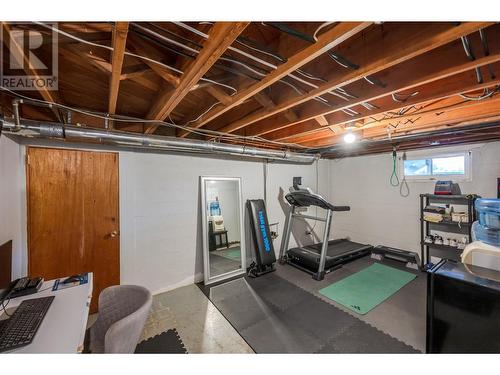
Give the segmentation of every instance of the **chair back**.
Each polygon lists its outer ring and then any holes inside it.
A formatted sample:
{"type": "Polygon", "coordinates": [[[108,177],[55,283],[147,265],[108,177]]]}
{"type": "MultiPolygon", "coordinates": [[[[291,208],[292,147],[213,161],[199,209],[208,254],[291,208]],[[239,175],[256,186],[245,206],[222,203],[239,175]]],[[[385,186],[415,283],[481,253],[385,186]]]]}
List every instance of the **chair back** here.
{"type": "Polygon", "coordinates": [[[152,302],[152,297],[150,292],[145,288],[141,286],[129,285],[118,285],[109,287],[103,290],[99,296],[98,307],[98,316],[97,320],[91,329],[90,343],[92,352],[117,353],[134,353],[135,349],[143,330],[151,308],[152,302]]]}

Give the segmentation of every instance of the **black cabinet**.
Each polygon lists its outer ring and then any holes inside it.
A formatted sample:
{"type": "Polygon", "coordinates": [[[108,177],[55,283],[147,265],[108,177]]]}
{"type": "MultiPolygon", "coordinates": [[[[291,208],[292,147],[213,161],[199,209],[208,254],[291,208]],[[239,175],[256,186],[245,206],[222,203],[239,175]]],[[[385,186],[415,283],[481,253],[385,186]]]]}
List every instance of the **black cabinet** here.
{"type": "Polygon", "coordinates": [[[428,271],[427,300],[427,336],[426,349],[427,353],[500,353],[500,272],[470,265],[466,265],[448,260],[443,260],[428,271]]]}

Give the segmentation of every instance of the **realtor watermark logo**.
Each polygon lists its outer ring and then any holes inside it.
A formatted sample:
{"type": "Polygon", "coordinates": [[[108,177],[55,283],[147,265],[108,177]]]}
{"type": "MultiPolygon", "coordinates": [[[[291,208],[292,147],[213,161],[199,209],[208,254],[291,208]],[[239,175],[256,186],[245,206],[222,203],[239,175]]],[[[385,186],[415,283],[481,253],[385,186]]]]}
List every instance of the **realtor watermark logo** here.
{"type": "MultiPolygon", "coordinates": [[[[2,86],[9,89],[19,91],[23,90],[28,91],[44,89],[45,90],[58,90],[58,42],[57,33],[48,27],[42,31],[33,30],[29,27],[31,23],[15,23],[5,23],[0,30],[0,81],[2,86]]],[[[57,23],[46,23],[46,25],[51,26],[56,29],[57,23]]]]}

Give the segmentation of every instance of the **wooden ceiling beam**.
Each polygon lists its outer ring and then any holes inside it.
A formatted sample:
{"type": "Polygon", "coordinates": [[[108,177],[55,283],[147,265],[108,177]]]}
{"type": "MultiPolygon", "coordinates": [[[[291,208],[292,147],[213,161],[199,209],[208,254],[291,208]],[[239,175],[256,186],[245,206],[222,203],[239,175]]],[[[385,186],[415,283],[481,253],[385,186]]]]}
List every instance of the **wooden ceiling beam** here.
{"type": "MultiPolygon", "coordinates": [[[[275,107],[276,105],[274,101],[263,91],[260,91],[262,92],[257,93],[253,98],[266,109],[271,109],[275,107]]],[[[285,117],[290,121],[296,121],[298,117],[297,116],[293,111],[294,110],[288,110],[283,113],[284,117],[285,117]]]]}
{"type": "MultiPolygon", "coordinates": [[[[333,90],[347,85],[365,77],[370,76],[451,42],[461,37],[493,24],[485,22],[469,22],[456,25],[441,23],[431,23],[426,26],[421,26],[418,31],[411,27],[403,28],[397,33],[393,32],[384,34],[381,41],[362,46],[360,54],[367,57],[365,62],[359,69],[346,71],[325,83],[303,95],[290,97],[277,105],[274,109],[253,113],[241,119],[218,130],[222,132],[232,132],[304,103],[333,90]]],[[[323,113],[314,113],[311,119],[323,113]]],[[[246,134],[257,135],[253,131],[246,134]]]]}
{"type": "MultiPolygon", "coordinates": [[[[143,40],[136,38],[132,35],[129,37],[129,41],[135,53],[152,59],[161,61],[160,53],[157,49],[143,42],[143,40]]],[[[176,75],[166,68],[160,65],[144,59],[140,60],[147,65],[147,66],[164,80],[174,87],[178,87],[180,82],[180,78],[176,75]]]]}
{"type": "Polygon", "coordinates": [[[231,97],[222,90],[215,85],[214,84],[210,84],[205,87],[205,91],[224,105],[229,105],[231,101],[231,97]]]}
{"type": "MultiPolygon", "coordinates": [[[[397,82],[397,84],[390,84],[384,89],[369,87],[366,94],[351,102],[341,106],[337,106],[333,109],[327,109],[319,112],[324,116],[339,112],[344,109],[351,108],[365,102],[369,102],[398,93],[414,89],[424,84],[440,80],[460,73],[491,64],[500,61],[500,50],[486,57],[481,57],[473,61],[469,61],[450,67],[439,69],[440,62],[438,60],[435,65],[422,61],[422,69],[419,69],[420,65],[417,63],[411,71],[415,74],[411,77],[403,77],[403,72],[395,72],[387,74],[391,82],[397,82]],[[427,74],[424,69],[429,70],[429,66],[435,66],[435,70],[427,74]]],[[[269,139],[278,140],[288,136],[292,127],[295,134],[305,133],[316,130],[318,128],[311,123],[305,124],[305,122],[316,118],[317,110],[310,111],[306,108],[299,114],[299,120],[295,122],[283,123],[262,123],[256,124],[246,129],[247,134],[260,136],[269,135],[269,139]]],[[[446,59],[443,61],[456,61],[446,59]]],[[[348,120],[347,114],[345,119],[348,120]]]]}
{"type": "MultiPolygon", "coordinates": [[[[450,108],[441,110],[437,108],[427,113],[409,115],[401,117],[401,119],[413,118],[414,120],[420,117],[418,121],[413,124],[409,122],[406,127],[402,126],[400,130],[395,130],[392,135],[402,132],[407,132],[431,128],[437,126],[450,126],[457,123],[462,123],[465,121],[472,121],[485,122],[481,118],[492,116],[499,113],[500,107],[500,96],[482,101],[470,101],[457,104],[450,108]]],[[[341,141],[341,137],[337,135],[333,137],[331,133],[327,136],[318,139],[297,141],[293,143],[298,143],[308,147],[326,147],[332,145],[341,141]]],[[[364,137],[373,137],[387,134],[385,127],[380,127],[380,130],[367,128],[353,130],[356,132],[361,131],[364,137]]],[[[391,120],[387,120],[384,124],[388,124],[391,120]]]]}
{"type": "Polygon", "coordinates": [[[112,69],[111,64],[107,61],[98,57],[88,54],[69,46],[65,46],[64,48],[59,48],[59,53],[66,59],[77,65],[84,67],[88,64],[90,64],[102,73],[109,75],[112,69]]]}
{"type": "Polygon", "coordinates": [[[134,65],[122,68],[122,72],[120,76],[120,80],[133,79],[134,77],[141,76],[148,73],[152,72],[152,69],[148,66],[143,65],[145,64],[137,64],[139,65],[134,65]]]}
{"type": "MultiPolygon", "coordinates": [[[[500,78],[488,79],[484,82],[478,85],[474,72],[467,72],[459,75],[449,77],[431,84],[425,85],[420,88],[421,93],[413,98],[409,99],[405,103],[392,102],[390,106],[384,106],[384,108],[357,116],[347,121],[337,121],[328,125],[330,129],[335,130],[339,128],[332,129],[332,126],[338,127],[348,122],[363,120],[368,121],[360,128],[365,129],[378,126],[378,123],[370,120],[371,118],[391,112],[395,112],[411,106],[424,106],[431,102],[440,100],[477,90],[481,90],[487,88],[500,84],[500,78]]],[[[307,140],[326,138],[330,137],[331,133],[328,130],[320,129],[313,132],[302,134],[296,134],[292,133],[287,137],[280,138],[280,141],[299,143],[302,141],[307,140]]]]}
{"type": "MultiPolygon", "coordinates": [[[[15,58],[19,57],[22,61],[17,61],[19,65],[23,66],[23,68],[26,74],[35,77],[36,81],[40,76],[36,70],[33,66],[30,60],[24,52],[24,50],[14,38],[5,37],[11,33],[11,29],[8,23],[2,21],[3,41],[7,49],[11,51],[11,56],[15,58]]],[[[37,86],[35,90],[36,92],[37,90],[44,100],[50,102],[58,104],[59,100],[55,91],[48,90],[46,87],[39,87],[37,86]]],[[[60,116],[57,108],[52,108],[52,112],[53,112],[58,120],[60,116]]]]}
{"type": "MultiPolygon", "coordinates": [[[[421,75],[420,70],[415,69],[415,74],[410,81],[399,80],[397,90],[394,89],[394,85],[389,89],[383,92],[378,89],[378,94],[369,98],[365,96],[339,109],[351,108],[355,105],[361,102],[371,102],[382,98],[389,97],[396,92],[400,93],[408,90],[417,91],[424,91],[423,94],[426,95],[425,90],[426,86],[423,84],[430,84],[434,82],[446,82],[444,86],[449,87],[451,81],[451,89],[450,94],[454,93],[458,83],[456,77],[460,77],[460,73],[466,72],[478,68],[500,61],[500,48],[499,51],[487,56],[483,57],[457,65],[451,68],[447,68],[424,75],[421,75]]],[[[310,115],[299,115],[303,121],[300,121],[284,125],[279,123],[270,125],[258,124],[246,129],[247,134],[261,136],[266,135],[267,138],[274,140],[281,140],[290,136],[305,134],[319,130],[322,126],[318,126],[314,123],[305,123],[314,118],[310,115]]],[[[348,116],[336,109],[325,111],[323,116],[334,115],[335,121],[329,124],[340,124],[344,122],[337,119],[344,118],[345,122],[354,121],[365,117],[365,115],[376,115],[387,110],[393,110],[402,106],[395,102],[392,106],[387,108],[376,109],[367,113],[354,116],[348,116]]],[[[422,92],[417,96],[406,101],[407,104],[418,103],[422,97],[422,92]]],[[[399,73],[388,75],[395,78],[399,73]]],[[[419,64],[414,67],[418,68],[419,64]]]]}
{"type": "Polygon", "coordinates": [[[116,110],[118,96],[121,77],[123,63],[129,24],[128,22],[116,22],[113,30],[112,43],[112,48],[113,48],[111,60],[111,74],[109,88],[108,114],[112,115],[115,114],[116,110]]]}
{"type": "MultiPolygon", "coordinates": [[[[195,60],[190,63],[182,76],[179,84],[174,91],[165,95],[161,95],[153,105],[147,116],[148,119],[163,120],[168,117],[174,109],[205,74],[248,25],[248,22],[218,22],[210,29],[208,38],[203,44],[203,46],[195,60]]],[[[147,133],[153,133],[158,126],[153,125],[147,129],[147,133]]]]}
{"type": "Polygon", "coordinates": [[[315,119],[320,126],[326,126],[328,125],[328,121],[324,115],[319,115],[313,118],[315,119]]]}
{"type": "MultiPolygon", "coordinates": [[[[260,81],[239,92],[233,96],[230,105],[215,107],[210,111],[201,119],[191,124],[192,128],[199,128],[212,121],[233,108],[241,104],[251,97],[280,80],[282,78],[348,39],[370,26],[371,22],[342,22],[319,36],[318,41],[312,45],[302,50],[291,57],[284,63],[267,75],[260,81]]],[[[179,136],[184,137],[188,135],[188,131],[179,132],[179,136]]]]}

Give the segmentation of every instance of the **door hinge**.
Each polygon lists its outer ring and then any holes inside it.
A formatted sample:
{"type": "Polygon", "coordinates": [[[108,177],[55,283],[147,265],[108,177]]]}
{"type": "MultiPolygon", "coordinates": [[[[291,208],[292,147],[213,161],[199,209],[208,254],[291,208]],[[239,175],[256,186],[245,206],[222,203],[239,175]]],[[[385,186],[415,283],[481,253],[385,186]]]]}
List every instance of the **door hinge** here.
{"type": "Polygon", "coordinates": [[[26,154],[25,159],[25,161],[26,165],[30,165],[30,163],[29,154],[26,154]]]}

